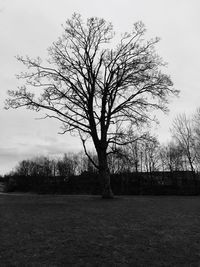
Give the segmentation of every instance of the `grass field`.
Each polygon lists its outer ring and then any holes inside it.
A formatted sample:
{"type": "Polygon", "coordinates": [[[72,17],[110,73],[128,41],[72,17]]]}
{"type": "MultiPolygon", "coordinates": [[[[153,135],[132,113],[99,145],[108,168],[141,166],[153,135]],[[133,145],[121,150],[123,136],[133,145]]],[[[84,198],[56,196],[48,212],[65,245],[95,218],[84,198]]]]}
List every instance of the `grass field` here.
{"type": "Polygon", "coordinates": [[[148,266],[200,266],[200,197],[152,197],[141,196],[119,197],[113,200],[103,200],[99,197],[93,196],[68,196],[26,195],[0,195],[0,266],[49,266],[106,266],[148,266]]]}

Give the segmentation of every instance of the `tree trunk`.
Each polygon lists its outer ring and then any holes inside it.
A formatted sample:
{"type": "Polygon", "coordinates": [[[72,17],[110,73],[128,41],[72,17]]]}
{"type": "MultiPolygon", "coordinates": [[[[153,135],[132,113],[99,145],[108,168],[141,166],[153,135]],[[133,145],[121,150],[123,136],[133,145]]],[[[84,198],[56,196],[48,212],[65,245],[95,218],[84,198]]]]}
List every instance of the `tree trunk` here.
{"type": "Polygon", "coordinates": [[[98,153],[99,167],[99,173],[100,179],[102,186],[102,198],[108,199],[112,199],[113,197],[113,193],[111,188],[110,179],[110,174],[107,162],[107,157],[106,152],[102,152],[102,151],[98,153]]]}
{"type": "Polygon", "coordinates": [[[106,170],[107,169],[102,170],[104,169],[100,170],[99,169],[99,173],[102,184],[102,198],[109,199],[113,198],[113,194],[110,183],[110,174],[108,169],[106,170]]]}

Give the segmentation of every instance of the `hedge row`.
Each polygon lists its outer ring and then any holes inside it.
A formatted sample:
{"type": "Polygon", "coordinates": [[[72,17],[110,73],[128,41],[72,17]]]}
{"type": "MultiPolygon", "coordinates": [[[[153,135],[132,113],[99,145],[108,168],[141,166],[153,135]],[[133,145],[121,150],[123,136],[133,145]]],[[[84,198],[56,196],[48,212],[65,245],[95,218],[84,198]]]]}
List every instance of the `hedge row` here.
{"type": "MultiPolygon", "coordinates": [[[[172,173],[168,172],[163,173],[161,172],[157,172],[153,173],[128,173],[111,175],[111,185],[115,195],[165,195],[196,195],[200,194],[200,181],[199,176],[189,172],[176,172],[172,173]]],[[[61,176],[50,177],[36,176],[22,176],[18,175],[8,176],[5,179],[5,191],[9,192],[16,191],[26,192],[47,193],[54,194],[52,193],[63,194],[101,194],[101,178],[95,173],[85,172],[78,176],[72,176],[67,179],[61,176]]]]}

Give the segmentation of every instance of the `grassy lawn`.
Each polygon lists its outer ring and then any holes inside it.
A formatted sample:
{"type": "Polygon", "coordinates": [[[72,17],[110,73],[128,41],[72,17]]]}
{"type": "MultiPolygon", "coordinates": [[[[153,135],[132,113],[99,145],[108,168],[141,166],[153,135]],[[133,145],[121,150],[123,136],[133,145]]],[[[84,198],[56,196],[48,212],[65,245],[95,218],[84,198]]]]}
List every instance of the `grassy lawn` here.
{"type": "Polygon", "coordinates": [[[200,197],[157,197],[140,196],[120,197],[113,200],[103,200],[99,197],[91,196],[81,196],[9,195],[0,195],[0,266],[49,266],[106,266],[148,266],[200,266],[200,197]]]}

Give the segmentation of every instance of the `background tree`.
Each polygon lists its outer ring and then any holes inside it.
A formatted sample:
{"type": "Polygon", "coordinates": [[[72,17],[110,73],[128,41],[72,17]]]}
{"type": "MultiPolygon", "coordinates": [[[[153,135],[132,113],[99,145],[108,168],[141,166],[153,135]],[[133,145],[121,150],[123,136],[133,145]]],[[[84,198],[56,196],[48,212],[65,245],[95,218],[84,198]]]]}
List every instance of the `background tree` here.
{"type": "Polygon", "coordinates": [[[157,152],[159,143],[156,137],[152,136],[149,131],[144,134],[137,132],[137,134],[132,131],[128,131],[126,138],[126,143],[122,148],[118,147],[112,150],[116,153],[109,155],[109,165],[110,169],[114,170],[114,173],[133,172],[146,171],[150,171],[150,170],[154,171],[158,161],[158,157],[157,152]],[[129,137],[130,142],[127,141],[129,137]],[[144,167],[148,164],[147,168],[144,167]]]}
{"type": "Polygon", "coordinates": [[[169,172],[178,171],[183,171],[184,169],[184,156],[183,151],[180,145],[175,142],[172,141],[168,143],[168,144],[160,146],[159,149],[159,157],[161,164],[162,171],[171,171],[169,172]]]}
{"type": "Polygon", "coordinates": [[[200,108],[198,108],[194,114],[193,119],[192,117],[193,125],[193,131],[195,143],[196,160],[196,168],[199,172],[200,168],[200,108]]]}
{"type": "Polygon", "coordinates": [[[56,168],[54,160],[50,160],[50,159],[44,156],[40,156],[32,159],[24,160],[20,161],[16,168],[14,172],[18,175],[29,176],[40,176],[49,177],[54,175],[56,170],[54,169],[56,168]]]}
{"type": "Polygon", "coordinates": [[[64,154],[63,158],[58,160],[57,161],[56,168],[57,166],[57,174],[66,178],[66,179],[73,175],[77,174],[78,170],[78,159],[77,155],[76,155],[72,153],[67,153],[69,154],[64,154]]]}
{"type": "Polygon", "coordinates": [[[32,165],[30,160],[23,160],[20,162],[19,163],[15,170],[15,174],[16,172],[17,174],[26,176],[31,175],[31,165],[32,165]]]}
{"type": "Polygon", "coordinates": [[[193,128],[193,124],[192,120],[185,115],[186,114],[181,114],[176,117],[173,123],[172,129],[171,130],[174,138],[182,150],[186,158],[189,165],[191,171],[194,172],[195,170],[196,151],[195,146],[195,137],[193,128]]]}
{"type": "Polygon", "coordinates": [[[145,171],[151,174],[153,172],[158,170],[159,168],[159,159],[158,149],[159,143],[156,137],[150,136],[149,137],[149,138],[144,141],[143,144],[142,149],[143,147],[143,159],[144,163],[145,171]]]}
{"type": "Polygon", "coordinates": [[[45,66],[40,58],[35,59],[18,57],[19,61],[27,67],[28,71],[20,74],[19,78],[24,79],[25,83],[17,90],[9,91],[9,97],[6,107],[16,108],[23,107],[37,111],[46,110],[46,117],[59,120],[62,124],[63,133],[68,132],[77,132],[82,140],[85,152],[98,170],[101,177],[103,188],[102,197],[109,198],[113,196],[110,184],[110,176],[107,159],[109,149],[113,144],[122,145],[127,144],[125,129],[145,123],[151,119],[149,111],[156,109],[166,111],[168,95],[178,93],[172,87],[172,80],[160,71],[164,65],[162,61],[155,52],[154,45],[160,40],[157,38],[144,42],[145,29],[142,22],[134,23],[132,31],[115,38],[112,23],[107,23],[104,19],[93,17],[84,22],[79,14],[74,14],[71,19],[67,20],[64,26],[64,33],[49,49],[49,57],[45,66]],[[91,136],[98,158],[98,165],[93,161],[87,152],[86,141],[91,136]],[[118,43],[115,47],[110,45],[113,39],[113,44],[118,43]]]}

